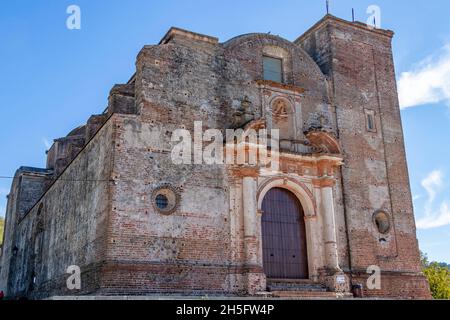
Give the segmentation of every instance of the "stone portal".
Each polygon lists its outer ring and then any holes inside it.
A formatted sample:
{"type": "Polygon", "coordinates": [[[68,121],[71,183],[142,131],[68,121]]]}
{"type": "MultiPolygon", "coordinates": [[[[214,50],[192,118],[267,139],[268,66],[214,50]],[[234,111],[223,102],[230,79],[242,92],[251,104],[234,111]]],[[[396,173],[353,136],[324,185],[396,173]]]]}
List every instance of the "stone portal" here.
{"type": "Polygon", "coordinates": [[[295,195],[286,189],[278,188],[274,188],[267,193],[263,201],[262,210],[262,236],[263,256],[264,272],[268,278],[277,279],[309,279],[307,255],[306,232],[304,214],[302,207],[295,195]]]}

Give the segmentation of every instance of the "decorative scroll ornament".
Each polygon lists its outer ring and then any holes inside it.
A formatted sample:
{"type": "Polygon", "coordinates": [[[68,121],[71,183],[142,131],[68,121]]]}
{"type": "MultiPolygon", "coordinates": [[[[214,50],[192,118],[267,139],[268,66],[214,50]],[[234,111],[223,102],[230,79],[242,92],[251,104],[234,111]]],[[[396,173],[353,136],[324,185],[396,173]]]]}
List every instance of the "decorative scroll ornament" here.
{"type": "Polygon", "coordinates": [[[319,130],[311,130],[305,133],[306,138],[309,142],[309,145],[314,149],[314,153],[318,153],[338,155],[342,154],[342,150],[340,145],[336,137],[332,133],[319,130]]]}

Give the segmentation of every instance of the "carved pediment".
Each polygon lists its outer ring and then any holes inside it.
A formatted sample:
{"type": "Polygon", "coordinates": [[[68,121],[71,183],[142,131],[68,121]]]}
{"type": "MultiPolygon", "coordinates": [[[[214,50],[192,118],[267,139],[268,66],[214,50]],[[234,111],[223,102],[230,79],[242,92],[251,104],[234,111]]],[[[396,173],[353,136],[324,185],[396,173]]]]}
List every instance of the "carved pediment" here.
{"type": "Polygon", "coordinates": [[[342,154],[342,150],[340,145],[336,137],[331,133],[319,130],[312,130],[304,133],[311,146],[317,150],[317,153],[338,154],[342,154]]]}

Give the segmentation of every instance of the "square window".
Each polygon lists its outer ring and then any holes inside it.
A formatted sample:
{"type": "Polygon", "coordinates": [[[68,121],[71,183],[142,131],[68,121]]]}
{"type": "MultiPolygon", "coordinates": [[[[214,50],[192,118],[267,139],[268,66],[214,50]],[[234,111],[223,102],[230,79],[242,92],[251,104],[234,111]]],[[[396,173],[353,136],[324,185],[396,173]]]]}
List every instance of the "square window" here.
{"type": "Polygon", "coordinates": [[[282,59],[265,56],[263,58],[263,76],[264,80],[268,80],[276,82],[282,83],[283,79],[282,70],[282,59]]]}

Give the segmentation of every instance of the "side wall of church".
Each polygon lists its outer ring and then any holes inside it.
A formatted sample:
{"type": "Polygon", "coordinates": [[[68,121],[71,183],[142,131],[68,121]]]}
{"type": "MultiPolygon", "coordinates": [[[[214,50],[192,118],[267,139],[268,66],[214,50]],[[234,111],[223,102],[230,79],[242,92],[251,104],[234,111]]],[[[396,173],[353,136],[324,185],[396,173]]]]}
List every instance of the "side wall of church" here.
{"type": "MultiPolygon", "coordinates": [[[[10,244],[3,253],[2,269],[8,270],[8,274],[1,278],[8,283],[1,283],[1,287],[7,289],[6,294],[10,297],[18,297],[41,298],[56,295],[68,295],[89,294],[97,290],[100,285],[100,270],[105,257],[106,247],[105,237],[110,207],[110,198],[109,194],[112,153],[112,122],[107,122],[42,197],[25,215],[14,220],[14,232],[6,235],[10,244]],[[70,275],[66,272],[70,266],[79,266],[81,273],[81,290],[68,290],[66,282],[70,275]]],[[[16,190],[12,190],[8,206],[9,210],[14,210],[14,202],[16,190]]]]}

